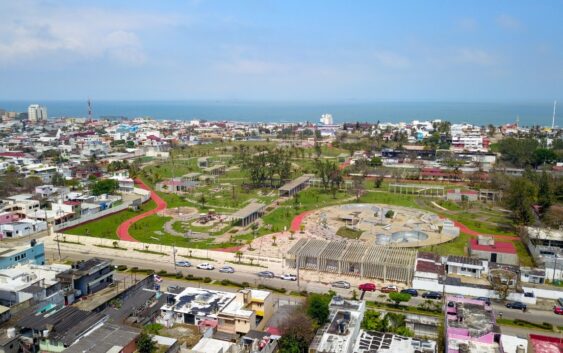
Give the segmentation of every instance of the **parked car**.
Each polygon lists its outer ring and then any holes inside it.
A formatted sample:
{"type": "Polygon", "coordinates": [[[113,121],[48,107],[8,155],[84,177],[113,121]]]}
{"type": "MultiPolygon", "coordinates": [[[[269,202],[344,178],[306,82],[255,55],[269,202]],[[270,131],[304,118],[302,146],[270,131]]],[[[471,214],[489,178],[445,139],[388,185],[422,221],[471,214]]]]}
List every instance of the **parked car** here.
{"type": "Polygon", "coordinates": [[[359,285],[359,290],[364,291],[368,291],[372,292],[376,290],[376,285],[373,283],[364,283],[359,285]]]}
{"type": "Polygon", "coordinates": [[[297,280],[297,276],[292,274],[283,274],[279,277],[283,280],[295,281],[297,280]]]}
{"type": "Polygon", "coordinates": [[[342,288],[347,289],[351,288],[351,286],[349,282],[343,281],[336,281],[331,283],[331,286],[335,288],[342,288]]]}
{"type": "Polygon", "coordinates": [[[527,309],[527,305],[521,302],[516,302],[509,302],[505,305],[507,308],[521,310],[525,311],[527,309]]]}
{"type": "Polygon", "coordinates": [[[162,278],[158,275],[154,274],[153,276],[154,280],[154,282],[159,283],[163,282],[162,281],[162,278]]]}
{"type": "Polygon", "coordinates": [[[190,262],[188,261],[177,261],[176,264],[176,266],[181,267],[190,267],[192,266],[190,262]]]}
{"type": "Polygon", "coordinates": [[[410,289],[405,289],[401,290],[401,294],[402,293],[410,294],[413,297],[417,297],[418,295],[418,291],[416,289],[408,288],[410,289]]]}
{"type": "Polygon", "coordinates": [[[559,306],[555,306],[553,310],[554,313],[559,315],[563,315],[563,307],[559,306]]]}
{"type": "Polygon", "coordinates": [[[203,263],[198,265],[197,266],[198,269],[209,270],[213,270],[214,268],[215,267],[211,264],[207,263],[203,263]]]}
{"type": "Polygon", "coordinates": [[[475,299],[481,301],[485,302],[486,305],[490,306],[491,304],[491,302],[489,298],[485,297],[479,297],[475,299]]]}
{"type": "Polygon", "coordinates": [[[219,269],[219,272],[224,273],[234,273],[235,271],[233,267],[229,266],[224,266],[219,269]]]}
{"type": "Polygon", "coordinates": [[[426,292],[422,294],[422,297],[428,299],[442,299],[442,294],[438,292],[430,291],[432,292],[426,292]]]}
{"type": "Polygon", "coordinates": [[[385,286],[380,289],[381,292],[384,293],[398,292],[399,290],[397,286],[393,285],[387,285],[389,286],[385,286]]]}
{"type": "Polygon", "coordinates": [[[274,278],[275,276],[273,272],[269,271],[262,271],[256,274],[259,275],[257,276],[264,278],[274,278]]]}

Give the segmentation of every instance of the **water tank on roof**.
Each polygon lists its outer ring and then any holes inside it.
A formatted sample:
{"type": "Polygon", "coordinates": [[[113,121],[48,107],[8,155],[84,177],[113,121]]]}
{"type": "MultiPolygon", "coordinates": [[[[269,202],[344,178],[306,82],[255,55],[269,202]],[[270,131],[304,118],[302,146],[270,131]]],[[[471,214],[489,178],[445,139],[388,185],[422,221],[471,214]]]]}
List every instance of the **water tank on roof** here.
{"type": "Polygon", "coordinates": [[[11,327],[7,329],[7,337],[10,338],[14,338],[16,335],[16,329],[15,327],[11,327]]]}

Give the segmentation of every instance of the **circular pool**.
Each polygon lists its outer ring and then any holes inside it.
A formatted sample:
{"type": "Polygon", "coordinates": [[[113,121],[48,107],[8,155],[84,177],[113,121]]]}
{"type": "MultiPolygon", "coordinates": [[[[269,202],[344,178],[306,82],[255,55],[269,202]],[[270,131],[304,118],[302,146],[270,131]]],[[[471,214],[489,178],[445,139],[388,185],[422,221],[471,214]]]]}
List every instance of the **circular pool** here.
{"type": "Polygon", "coordinates": [[[376,244],[380,245],[384,245],[392,243],[409,243],[421,241],[428,239],[428,234],[420,231],[414,231],[410,230],[408,231],[401,231],[395,232],[390,235],[384,234],[377,234],[375,240],[376,244]]]}

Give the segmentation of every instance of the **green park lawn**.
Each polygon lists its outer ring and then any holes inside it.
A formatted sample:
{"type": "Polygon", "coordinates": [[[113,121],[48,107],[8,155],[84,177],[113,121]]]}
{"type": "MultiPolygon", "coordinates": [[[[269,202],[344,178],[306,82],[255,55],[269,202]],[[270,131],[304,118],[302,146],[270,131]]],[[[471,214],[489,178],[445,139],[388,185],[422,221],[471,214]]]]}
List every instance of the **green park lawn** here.
{"type": "Polygon", "coordinates": [[[428,246],[419,248],[420,251],[432,252],[442,256],[453,255],[466,256],[465,249],[468,245],[468,241],[472,237],[467,234],[461,233],[458,237],[448,242],[437,245],[428,246]]]}
{"type": "Polygon", "coordinates": [[[377,203],[408,207],[419,208],[415,201],[416,196],[410,195],[405,195],[390,193],[382,190],[373,192],[369,191],[365,193],[361,196],[360,201],[362,203],[377,203]]]}
{"type": "Polygon", "coordinates": [[[135,216],[155,208],[156,204],[151,200],[142,205],[139,211],[125,210],[100,219],[65,230],[63,233],[75,235],[87,235],[95,237],[114,239],[118,239],[116,232],[117,228],[122,222],[135,216]]]}
{"type": "Polygon", "coordinates": [[[172,217],[164,217],[157,215],[152,215],[133,224],[129,230],[130,235],[140,242],[149,244],[162,245],[201,249],[213,249],[237,246],[245,243],[251,235],[246,234],[237,236],[233,236],[232,241],[220,243],[214,243],[212,238],[201,240],[194,240],[182,237],[172,235],[164,231],[164,224],[169,221],[172,217]]]}

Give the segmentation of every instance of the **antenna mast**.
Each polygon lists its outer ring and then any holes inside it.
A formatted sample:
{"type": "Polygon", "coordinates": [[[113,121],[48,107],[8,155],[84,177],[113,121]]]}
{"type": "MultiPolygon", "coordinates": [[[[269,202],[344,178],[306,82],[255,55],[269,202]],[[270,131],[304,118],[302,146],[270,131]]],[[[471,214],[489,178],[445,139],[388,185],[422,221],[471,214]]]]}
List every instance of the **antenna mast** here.
{"type": "Polygon", "coordinates": [[[88,103],[87,101],[88,107],[88,122],[91,123],[92,121],[92,102],[90,98],[88,98],[88,103]]]}
{"type": "Polygon", "coordinates": [[[555,99],[554,104],[553,110],[552,123],[552,127],[551,125],[552,131],[555,127],[555,123],[556,111],[556,106],[557,102],[555,99]]]}

